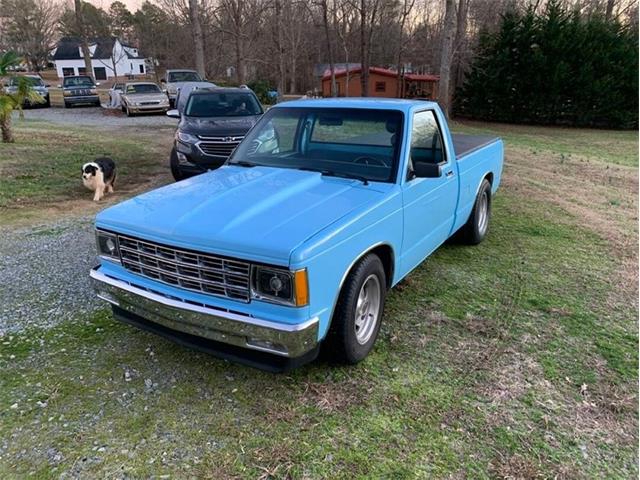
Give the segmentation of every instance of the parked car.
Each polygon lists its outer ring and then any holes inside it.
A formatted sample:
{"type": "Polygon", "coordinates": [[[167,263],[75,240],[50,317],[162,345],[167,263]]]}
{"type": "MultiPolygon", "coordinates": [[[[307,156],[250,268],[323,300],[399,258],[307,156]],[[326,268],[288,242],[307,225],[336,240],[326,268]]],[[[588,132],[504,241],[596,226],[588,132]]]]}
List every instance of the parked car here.
{"type": "Polygon", "coordinates": [[[163,89],[169,98],[171,108],[175,107],[175,103],[178,93],[178,91],[185,82],[202,82],[207,81],[201,77],[197,71],[184,69],[168,69],[160,81],[163,85],[163,89]]]}
{"type": "Polygon", "coordinates": [[[88,104],[97,106],[101,105],[100,99],[97,90],[98,83],[94,83],[93,79],[89,76],[83,75],[71,76],[64,77],[62,85],[57,86],[63,90],[64,108],[69,108],[75,105],[84,104],[88,104]]]}
{"type": "Polygon", "coordinates": [[[498,137],[451,135],[445,117],[436,103],[412,100],[378,99],[325,99],[284,102],[270,109],[249,132],[223,168],[152,191],[99,212],[95,222],[100,265],[90,272],[99,297],[111,303],[116,318],[187,345],[255,366],[279,371],[314,359],[323,344],[333,360],[354,364],[364,359],[373,347],[380,328],[387,290],[398,283],[457,231],[468,244],[479,244],[488,234],[492,199],[500,183],[503,161],[503,143],[498,137]]]}
{"type": "Polygon", "coordinates": [[[124,91],[121,95],[121,109],[129,116],[140,113],[166,113],[169,109],[169,101],[165,94],[160,89],[157,84],[149,82],[132,82],[124,84],[124,91]]]}
{"type": "Polygon", "coordinates": [[[49,89],[49,85],[44,83],[43,79],[38,75],[23,75],[21,76],[14,76],[9,79],[4,89],[6,93],[15,93],[17,90],[19,85],[20,79],[25,79],[31,87],[42,99],[42,103],[31,103],[28,99],[24,101],[23,107],[38,106],[51,107],[49,89]]]}
{"type": "Polygon", "coordinates": [[[247,88],[217,88],[192,90],[181,115],[177,110],[172,110],[167,114],[180,119],[170,157],[171,172],[174,178],[180,180],[220,167],[228,158],[247,132],[257,121],[264,112],[254,92],[247,88]]]}
{"type": "Polygon", "coordinates": [[[121,107],[121,94],[123,93],[125,84],[122,82],[115,82],[109,90],[108,92],[109,98],[109,107],[121,107]]]}

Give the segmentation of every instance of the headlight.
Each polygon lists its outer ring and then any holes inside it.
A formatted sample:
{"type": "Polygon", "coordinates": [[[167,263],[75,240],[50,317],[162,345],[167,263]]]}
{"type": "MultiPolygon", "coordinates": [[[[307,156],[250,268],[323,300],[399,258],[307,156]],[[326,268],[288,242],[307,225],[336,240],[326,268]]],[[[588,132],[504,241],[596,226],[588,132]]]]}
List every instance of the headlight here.
{"type": "Polygon", "coordinates": [[[254,266],[252,272],[252,298],[259,299],[294,306],[306,306],[309,302],[309,297],[307,275],[306,269],[300,270],[294,272],[284,269],[279,269],[270,267],[254,266]]]}
{"type": "Polygon", "coordinates": [[[186,133],[177,130],[176,135],[176,139],[184,143],[190,144],[194,144],[198,142],[199,140],[196,136],[186,133]]]}
{"type": "Polygon", "coordinates": [[[120,262],[120,256],[117,238],[115,234],[99,230],[96,230],[96,239],[98,254],[101,258],[102,257],[120,262]]]}
{"type": "Polygon", "coordinates": [[[63,96],[71,96],[71,91],[69,91],[65,90],[64,92],[63,90],[63,96]]]}
{"type": "Polygon", "coordinates": [[[94,95],[97,94],[97,90],[95,88],[91,88],[93,89],[90,89],[90,94],[94,95]]]}

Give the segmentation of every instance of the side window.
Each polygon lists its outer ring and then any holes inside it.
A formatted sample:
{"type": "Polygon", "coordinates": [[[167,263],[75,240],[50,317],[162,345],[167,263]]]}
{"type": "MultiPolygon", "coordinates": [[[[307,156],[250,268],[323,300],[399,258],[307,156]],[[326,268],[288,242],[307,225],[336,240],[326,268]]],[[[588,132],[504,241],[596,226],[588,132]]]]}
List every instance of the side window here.
{"type": "Polygon", "coordinates": [[[425,163],[438,164],[446,161],[445,154],[443,148],[442,137],[434,113],[430,111],[419,112],[414,115],[412,131],[409,168],[412,169],[414,163],[425,163]]]}
{"type": "Polygon", "coordinates": [[[294,140],[298,122],[296,118],[278,117],[271,120],[266,127],[264,127],[261,135],[253,141],[250,155],[257,154],[264,155],[291,152],[294,150],[294,140]]]}

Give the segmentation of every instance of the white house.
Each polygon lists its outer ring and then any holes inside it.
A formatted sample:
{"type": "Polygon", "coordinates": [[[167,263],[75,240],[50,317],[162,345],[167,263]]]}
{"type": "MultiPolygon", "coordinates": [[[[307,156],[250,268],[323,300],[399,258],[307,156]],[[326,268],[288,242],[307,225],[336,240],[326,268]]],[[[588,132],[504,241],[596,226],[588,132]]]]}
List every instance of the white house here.
{"type": "MultiPolygon", "coordinates": [[[[92,39],[88,42],[90,51],[93,74],[96,80],[105,80],[118,76],[137,76],[146,74],[145,58],[137,48],[122,42],[114,37],[92,39]]],[[[63,37],[52,52],[52,57],[59,77],[86,74],[80,39],[73,37],[63,37]]]]}

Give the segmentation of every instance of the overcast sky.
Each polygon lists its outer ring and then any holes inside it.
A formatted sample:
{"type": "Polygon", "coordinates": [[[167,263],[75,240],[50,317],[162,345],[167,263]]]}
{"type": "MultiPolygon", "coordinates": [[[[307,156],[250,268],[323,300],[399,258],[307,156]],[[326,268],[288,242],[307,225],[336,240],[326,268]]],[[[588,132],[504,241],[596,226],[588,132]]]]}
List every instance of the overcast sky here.
{"type": "MultiPolygon", "coordinates": [[[[138,9],[144,0],[120,0],[133,12],[138,9]]],[[[110,5],[113,0],[87,0],[96,6],[101,8],[108,11],[110,5]]],[[[152,1],[153,4],[153,0],[152,1]]]]}

